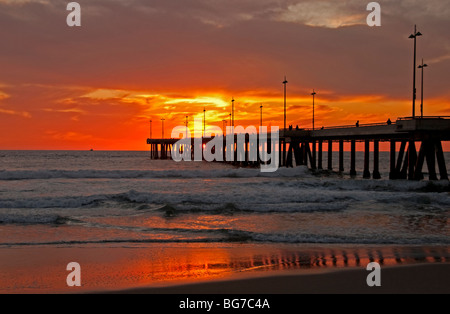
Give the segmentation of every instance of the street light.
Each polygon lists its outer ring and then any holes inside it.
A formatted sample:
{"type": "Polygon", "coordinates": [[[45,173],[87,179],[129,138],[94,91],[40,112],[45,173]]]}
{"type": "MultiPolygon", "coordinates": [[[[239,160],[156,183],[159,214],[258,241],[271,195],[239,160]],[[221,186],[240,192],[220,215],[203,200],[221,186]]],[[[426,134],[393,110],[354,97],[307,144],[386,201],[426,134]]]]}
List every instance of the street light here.
{"type": "Polygon", "coordinates": [[[315,128],[315,95],[317,94],[313,88],[313,93],[310,94],[313,96],[313,116],[312,121],[313,131],[315,128]]]}
{"type": "Polygon", "coordinates": [[[232,109],[231,114],[232,112],[232,119],[231,124],[234,128],[235,122],[235,114],[234,103],[235,101],[233,96],[232,101],[232,109]]]}
{"type": "Polygon", "coordinates": [[[421,118],[423,118],[423,109],[424,97],[423,93],[424,85],[424,68],[427,67],[428,67],[428,65],[423,63],[423,58],[422,60],[422,64],[417,67],[422,70],[421,87],[421,118]]]}
{"type": "Polygon", "coordinates": [[[150,122],[150,139],[152,139],[152,120],[148,121],[150,122]]]}
{"type": "Polygon", "coordinates": [[[206,121],[206,109],[204,108],[203,112],[204,112],[203,127],[203,137],[205,137],[206,121]]]}
{"type": "MultiPolygon", "coordinates": [[[[286,86],[288,82],[285,75],[285,78],[283,82],[284,88],[284,129],[283,131],[285,134],[286,130],[286,86]]],[[[283,148],[282,165],[285,165],[286,159],[286,140],[283,140],[283,148]]]]}
{"type": "Polygon", "coordinates": [[[283,82],[282,83],[284,86],[284,129],[286,129],[286,86],[288,82],[286,78],[286,75],[285,78],[283,82]]]}
{"type": "Polygon", "coordinates": [[[261,105],[260,108],[260,126],[264,125],[263,124],[263,105],[261,105]]]}
{"type": "Polygon", "coordinates": [[[413,100],[412,117],[414,120],[415,116],[415,108],[416,90],[416,84],[415,86],[416,80],[416,39],[418,36],[422,36],[423,35],[419,32],[417,32],[416,24],[414,28],[414,33],[409,36],[409,39],[414,39],[414,53],[413,76],[413,100]]]}
{"type": "Polygon", "coordinates": [[[165,119],[163,118],[161,119],[162,123],[162,139],[164,139],[164,123],[165,119]]]}

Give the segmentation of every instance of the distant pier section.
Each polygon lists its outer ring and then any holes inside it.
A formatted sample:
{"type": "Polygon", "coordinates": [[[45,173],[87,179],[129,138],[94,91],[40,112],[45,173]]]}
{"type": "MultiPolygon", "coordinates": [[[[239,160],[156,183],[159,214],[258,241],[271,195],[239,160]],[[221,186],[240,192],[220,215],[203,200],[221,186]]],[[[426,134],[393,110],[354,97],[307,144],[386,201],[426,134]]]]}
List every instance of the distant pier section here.
{"type": "MultiPolygon", "coordinates": [[[[396,122],[329,127],[312,130],[291,127],[280,130],[279,147],[279,167],[307,166],[314,170],[337,170],[341,172],[345,172],[344,157],[344,143],[350,143],[350,175],[357,176],[356,165],[356,142],[364,142],[364,163],[362,177],[367,178],[380,179],[379,164],[379,142],[390,142],[390,179],[400,179],[419,180],[424,179],[424,167],[426,162],[429,180],[438,180],[438,172],[440,180],[448,180],[448,176],[442,143],[450,140],[450,116],[432,116],[420,118],[398,118],[396,122]],[[333,169],[333,149],[338,151],[339,169],[333,169]],[[327,165],[323,164],[323,155],[327,153],[327,165]],[[327,150],[322,150],[325,143],[327,150]]],[[[150,159],[171,159],[171,148],[179,139],[147,139],[147,143],[150,147],[150,159]]],[[[253,165],[260,162],[247,160],[242,165],[253,165]]],[[[250,145],[245,144],[245,156],[249,156],[250,145]]],[[[202,138],[203,144],[209,142],[211,138],[202,138]]],[[[270,147],[270,137],[267,143],[270,147]]]]}

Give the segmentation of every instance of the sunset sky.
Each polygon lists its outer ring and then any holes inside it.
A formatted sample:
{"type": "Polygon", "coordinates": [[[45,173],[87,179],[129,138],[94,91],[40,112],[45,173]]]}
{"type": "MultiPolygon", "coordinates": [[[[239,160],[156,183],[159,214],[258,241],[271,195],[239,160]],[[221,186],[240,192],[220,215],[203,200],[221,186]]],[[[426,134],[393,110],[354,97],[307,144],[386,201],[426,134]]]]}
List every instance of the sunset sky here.
{"type": "MultiPolygon", "coordinates": [[[[145,150],[149,129],[149,119],[153,120],[153,136],[161,136],[161,118],[165,118],[165,133],[169,134],[173,126],[183,125],[186,114],[191,118],[202,117],[205,106],[207,124],[222,126],[222,120],[229,117],[232,96],[236,101],[236,125],[259,125],[259,106],[263,105],[264,125],[283,125],[283,79],[287,75],[288,103],[287,124],[311,127],[312,103],[311,90],[316,89],[316,126],[327,126],[379,122],[411,115],[413,42],[408,36],[413,32],[415,23],[423,36],[417,40],[417,62],[423,57],[429,66],[425,71],[425,115],[450,115],[450,3],[445,0],[381,0],[382,27],[369,27],[366,23],[368,0],[80,0],[82,27],[68,27],[66,23],[68,0],[0,0],[0,133],[0,149],[54,149],[145,150]]],[[[416,112],[420,112],[420,72],[418,72],[416,112]]]]}

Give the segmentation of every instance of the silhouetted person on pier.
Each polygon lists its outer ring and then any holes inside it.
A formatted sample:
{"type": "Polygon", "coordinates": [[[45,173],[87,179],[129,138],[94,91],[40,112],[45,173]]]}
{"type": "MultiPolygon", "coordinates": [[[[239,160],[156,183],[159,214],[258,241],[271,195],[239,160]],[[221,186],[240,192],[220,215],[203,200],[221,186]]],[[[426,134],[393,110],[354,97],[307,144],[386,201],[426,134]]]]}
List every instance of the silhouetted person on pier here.
{"type": "Polygon", "coordinates": [[[391,125],[392,123],[390,119],[387,120],[387,125],[391,125]]]}
{"type": "Polygon", "coordinates": [[[356,127],[359,127],[359,119],[356,123],[356,127]]]}
{"type": "Polygon", "coordinates": [[[296,130],[298,131],[299,130],[299,126],[297,124],[296,126],[296,130]]]}

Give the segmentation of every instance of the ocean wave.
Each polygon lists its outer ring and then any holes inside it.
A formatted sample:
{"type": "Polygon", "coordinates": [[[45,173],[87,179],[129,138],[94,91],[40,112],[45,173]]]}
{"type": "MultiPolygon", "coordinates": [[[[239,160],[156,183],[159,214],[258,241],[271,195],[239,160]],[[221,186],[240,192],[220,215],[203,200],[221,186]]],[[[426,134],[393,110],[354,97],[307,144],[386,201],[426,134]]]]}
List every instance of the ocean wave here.
{"type": "Polygon", "coordinates": [[[19,224],[23,225],[40,224],[53,224],[60,225],[65,224],[69,222],[73,222],[77,221],[77,220],[55,214],[17,214],[9,213],[7,214],[0,214],[0,224],[19,224]]]}
{"type": "Polygon", "coordinates": [[[230,168],[221,169],[208,169],[180,170],[176,169],[172,170],[84,170],[28,170],[0,171],[0,180],[26,180],[49,179],[134,179],[157,178],[236,178],[261,177],[286,177],[309,176],[309,170],[305,167],[289,168],[281,168],[277,171],[272,173],[267,173],[261,172],[259,168],[230,168]]]}
{"type": "Polygon", "coordinates": [[[0,199],[0,208],[22,208],[26,209],[59,208],[92,208],[101,208],[132,209],[143,212],[150,211],[160,211],[169,213],[194,212],[224,213],[243,212],[301,212],[338,211],[344,210],[351,204],[373,202],[381,204],[402,204],[406,206],[410,204],[419,205],[429,205],[447,208],[450,204],[450,199],[447,192],[416,192],[402,193],[387,191],[345,190],[306,188],[295,181],[276,190],[272,184],[264,185],[256,189],[247,190],[245,184],[227,192],[218,191],[213,189],[199,192],[184,192],[168,191],[144,192],[133,190],[121,193],[89,195],[45,196],[46,197],[12,198],[0,199]]]}
{"type": "Polygon", "coordinates": [[[301,212],[305,213],[314,212],[335,212],[342,211],[348,208],[350,202],[340,201],[316,203],[310,202],[294,202],[272,203],[251,203],[247,202],[243,203],[208,204],[207,205],[191,204],[186,203],[173,205],[167,205],[160,209],[170,216],[184,213],[201,212],[211,214],[221,214],[246,213],[288,213],[301,212]]]}
{"type": "Polygon", "coordinates": [[[92,196],[76,196],[54,197],[45,197],[17,199],[10,199],[0,200],[0,208],[34,208],[38,209],[47,208],[78,208],[95,204],[99,204],[101,201],[105,201],[111,198],[111,196],[105,195],[94,195],[92,196]]]}
{"type": "MultiPolygon", "coordinates": [[[[450,241],[448,237],[433,236],[419,237],[414,238],[412,237],[400,237],[380,236],[382,235],[368,237],[356,236],[352,237],[348,236],[320,235],[312,234],[301,234],[297,235],[287,234],[269,234],[257,233],[251,235],[250,237],[252,241],[258,242],[281,243],[329,244],[398,244],[406,245],[433,244],[450,244],[450,241]]],[[[249,236],[245,235],[247,239],[249,236]]]]}
{"type": "MultiPolygon", "coordinates": [[[[368,245],[450,245],[450,240],[446,237],[435,236],[417,237],[391,237],[387,236],[369,237],[357,237],[309,234],[270,234],[238,230],[227,230],[207,230],[201,233],[215,233],[211,235],[200,236],[196,235],[192,236],[187,235],[183,237],[179,235],[170,236],[149,238],[119,238],[88,240],[69,240],[24,242],[4,243],[0,243],[0,246],[26,246],[49,245],[77,245],[100,244],[139,244],[162,243],[269,243],[273,244],[277,243],[296,244],[336,244],[357,245],[361,244],[368,245]]],[[[194,233],[200,233],[189,230],[185,230],[181,233],[189,232],[194,233]]]]}

